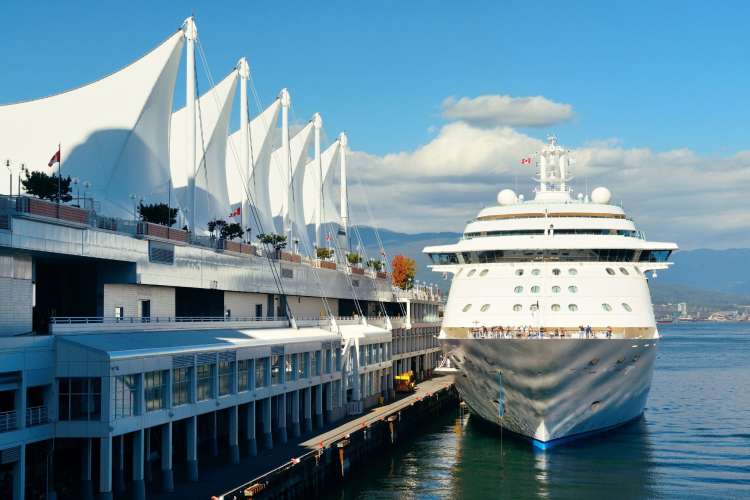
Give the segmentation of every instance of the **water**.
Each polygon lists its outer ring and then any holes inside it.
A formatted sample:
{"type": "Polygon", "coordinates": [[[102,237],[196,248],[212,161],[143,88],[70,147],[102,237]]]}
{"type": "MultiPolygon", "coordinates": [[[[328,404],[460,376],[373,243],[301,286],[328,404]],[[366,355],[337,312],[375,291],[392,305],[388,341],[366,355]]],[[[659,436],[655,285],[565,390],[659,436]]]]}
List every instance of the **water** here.
{"type": "Polygon", "coordinates": [[[463,426],[455,413],[428,425],[420,435],[401,444],[396,452],[376,457],[340,490],[330,496],[341,499],[436,498],[507,498],[511,499],[536,498],[612,499],[625,498],[750,498],[750,324],[697,324],[661,325],[662,336],[648,407],[642,419],[604,435],[543,452],[532,449],[528,442],[503,435],[469,420],[463,426]]]}

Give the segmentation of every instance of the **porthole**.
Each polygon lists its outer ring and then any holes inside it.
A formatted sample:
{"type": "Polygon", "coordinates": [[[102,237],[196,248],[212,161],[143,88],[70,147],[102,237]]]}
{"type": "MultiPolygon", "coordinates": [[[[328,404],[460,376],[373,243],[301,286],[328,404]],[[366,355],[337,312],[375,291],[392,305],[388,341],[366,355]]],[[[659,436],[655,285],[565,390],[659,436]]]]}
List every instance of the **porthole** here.
{"type": "Polygon", "coordinates": [[[476,269],[472,269],[467,273],[467,277],[470,277],[474,275],[476,271],[476,269]]]}
{"type": "Polygon", "coordinates": [[[466,304],[463,308],[463,312],[467,312],[471,309],[472,305],[473,304],[466,304]]]}
{"type": "Polygon", "coordinates": [[[537,294],[535,293],[539,293],[541,289],[541,287],[537,285],[535,285],[531,287],[531,292],[537,294]]]}
{"type": "Polygon", "coordinates": [[[603,310],[608,312],[612,310],[612,308],[610,304],[606,303],[602,303],[601,305],[603,310]]]}
{"type": "Polygon", "coordinates": [[[578,273],[577,269],[573,268],[569,268],[571,269],[568,269],[568,274],[572,276],[574,276],[578,274],[578,273]]]}
{"type": "Polygon", "coordinates": [[[462,273],[464,269],[462,268],[460,269],[459,269],[457,273],[455,275],[456,278],[460,276],[462,273]]]}
{"type": "Polygon", "coordinates": [[[560,310],[560,305],[558,304],[552,304],[551,306],[551,310],[554,312],[559,312],[560,310]]]}
{"type": "Polygon", "coordinates": [[[513,307],[513,311],[516,312],[520,312],[522,309],[522,305],[520,304],[515,304],[513,307]]]}
{"type": "Polygon", "coordinates": [[[606,268],[606,272],[610,275],[614,275],[616,274],[614,269],[610,268],[606,268]]]}
{"type": "Polygon", "coordinates": [[[626,268],[622,267],[619,268],[619,269],[622,274],[625,275],[629,275],[629,273],[626,268]]]}
{"type": "Polygon", "coordinates": [[[552,274],[555,276],[559,276],[561,274],[561,270],[557,268],[555,268],[552,270],[552,274]]]}
{"type": "Polygon", "coordinates": [[[515,275],[518,276],[522,276],[524,274],[524,270],[522,269],[518,269],[515,271],[515,275]]]}
{"type": "Polygon", "coordinates": [[[480,310],[481,312],[485,312],[489,309],[490,305],[491,304],[485,304],[481,306],[480,310]]]}
{"type": "Polygon", "coordinates": [[[523,292],[523,287],[521,286],[517,286],[514,288],[514,292],[517,294],[519,294],[523,292]]]}
{"type": "Polygon", "coordinates": [[[576,285],[571,285],[568,287],[568,291],[571,293],[577,293],[578,289],[576,285]]]}
{"type": "Polygon", "coordinates": [[[553,286],[551,289],[552,293],[560,293],[561,289],[559,286],[553,286]]]}
{"type": "Polygon", "coordinates": [[[540,275],[541,271],[540,269],[536,268],[534,269],[532,269],[531,274],[535,276],[536,276],[540,275]]]}
{"type": "Polygon", "coordinates": [[[640,270],[637,266],[633,266],[633,268],[635,271],[637,275],[642,275],[641,271],[640,270]]]}
{"type": "Polygon", "coordinates": [[[575,304],[569,304],[568,307],[569,311],[574,312],[578,311],[578,306],[575,304]]]}
{"type": "Polygon", "coordinates": [[[532,304],[531,304],[529,309],[533,312],[538,311],[539,307],[540,306],[536,303],[532,304]]]}
{"type": "Polygon", "coordinates": [[[486,276],[488,273],[489,272],[488,269],[485,269],[481,271],[479,275],[481,277],[486,276]]]}
{"type": "Polygon", "coordinates": [[[601,401],[594,401],[590,406],[592,411],[594,412],[598,411],[601,406],[601,401]]]}
{"type": "Polygon", "coordinates": [[[622,303],[622,307],[628,312],[632,312],[632,308],[629,304],[625,303],[622,303]]]}

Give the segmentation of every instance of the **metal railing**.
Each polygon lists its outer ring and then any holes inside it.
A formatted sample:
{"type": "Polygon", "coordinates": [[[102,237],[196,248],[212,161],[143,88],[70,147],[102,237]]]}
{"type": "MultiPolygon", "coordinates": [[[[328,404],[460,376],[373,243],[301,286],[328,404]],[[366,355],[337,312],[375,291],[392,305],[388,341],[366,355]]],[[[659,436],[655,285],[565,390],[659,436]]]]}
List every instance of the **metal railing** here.
{"type": "Polygon", "coordinates": [[[49,422],[48,415],[48,408],[45,406],[36,406],[32,407],[28,407],[26,410],[26,426],[28,427],[45,424],[49,422]]]}
{"type": "Polygon", "coordinates": [[[17,414],[15,410],[0,412],[0,432],[6,432],[11,431],[17,429],[17,414]]]}
{"type": "Polygon", "coordinates": [[[287,317],[257,317],[253,316],[249,317],[221,316],[214,317],[208,316],[198,316],[194,317],[180,316],[159,316],[139,317],[135,316],[121,317],[76,316],[56,316],[50,318],[50,324],[113,324],[130,323],[134,324],[139,323],[181,323],[192,322],[196,323],[217,322],[257,322],[286,321],[287,317]]]}
{"type": "Polygon", "coordinates": [[[568,339],[623,339],[629,338],[620,333],[607,333],[606,331],[592,332],[587,334],[580,332],[564,332],[558,333],[550,332],[532,331],[514,330],[509,332],[477,331],[472,331],[468,332],[469,338],[476,339],[557,339],[565,340],[568,339]]]}

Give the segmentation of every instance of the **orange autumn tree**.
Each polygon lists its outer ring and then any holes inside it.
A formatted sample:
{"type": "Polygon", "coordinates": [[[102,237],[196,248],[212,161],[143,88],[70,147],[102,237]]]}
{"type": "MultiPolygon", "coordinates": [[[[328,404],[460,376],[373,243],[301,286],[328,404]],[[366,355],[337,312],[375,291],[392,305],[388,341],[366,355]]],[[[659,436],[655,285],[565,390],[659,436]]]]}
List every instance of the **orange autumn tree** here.
{"type": "Polygon", "coordinates": [[[416,264],[414,260],[403,255],[396,255],[392,260],[391,264],[392,274],[392,284],[404,290],[413,288],[414,279],[416,272],[416,264]]]}

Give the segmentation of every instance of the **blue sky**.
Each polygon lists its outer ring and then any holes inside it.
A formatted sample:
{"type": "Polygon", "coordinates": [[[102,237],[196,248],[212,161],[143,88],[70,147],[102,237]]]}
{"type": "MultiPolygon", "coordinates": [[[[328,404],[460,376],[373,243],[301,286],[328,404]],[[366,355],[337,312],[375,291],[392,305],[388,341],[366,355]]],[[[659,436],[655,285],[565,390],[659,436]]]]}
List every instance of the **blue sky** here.
{"type": "MultiPolygon", "coordinates": [[[[743,2],[625,2],[255,2],[8,2],[0,5],[0,58],[4,62],[0,103],[37,97],[82,84],[122,67],[165,39],[193,10],[215,80],[230,71],[239,57],[247,55],[261,101],[269,103],[281,87],[288,86],[293,98],[293,117],[303,122],[320,110],[329,139],[345,129],[363,178],[377,186],[371,198],[389,200],[382,208],[376,207],[382,225],[411,232],[421,229],[461,230],[464,222],[518,176],[529,177],[516,160],[552,131],[579,154],[579,184],[602,183],[615,187],[615,198],[625,201],[646,230],[690,247],[750,246],[750,204],[741,188],[750,182],[750,155],[747,144],[750,74],[745,68],[750,46],[747,26],[750,4],[743,2]],[[460,113],[449,118],[445,98],[462,99],[543,97],[545,105],[568,106],[571,116],[532,127],[497,119],[491,127],[460,113]],[[414,179],[396,183],[393,179],[405,172],[414,179]]],[[[182,85],[177,85],[176,105],[183,105],[182,85]]]]}

